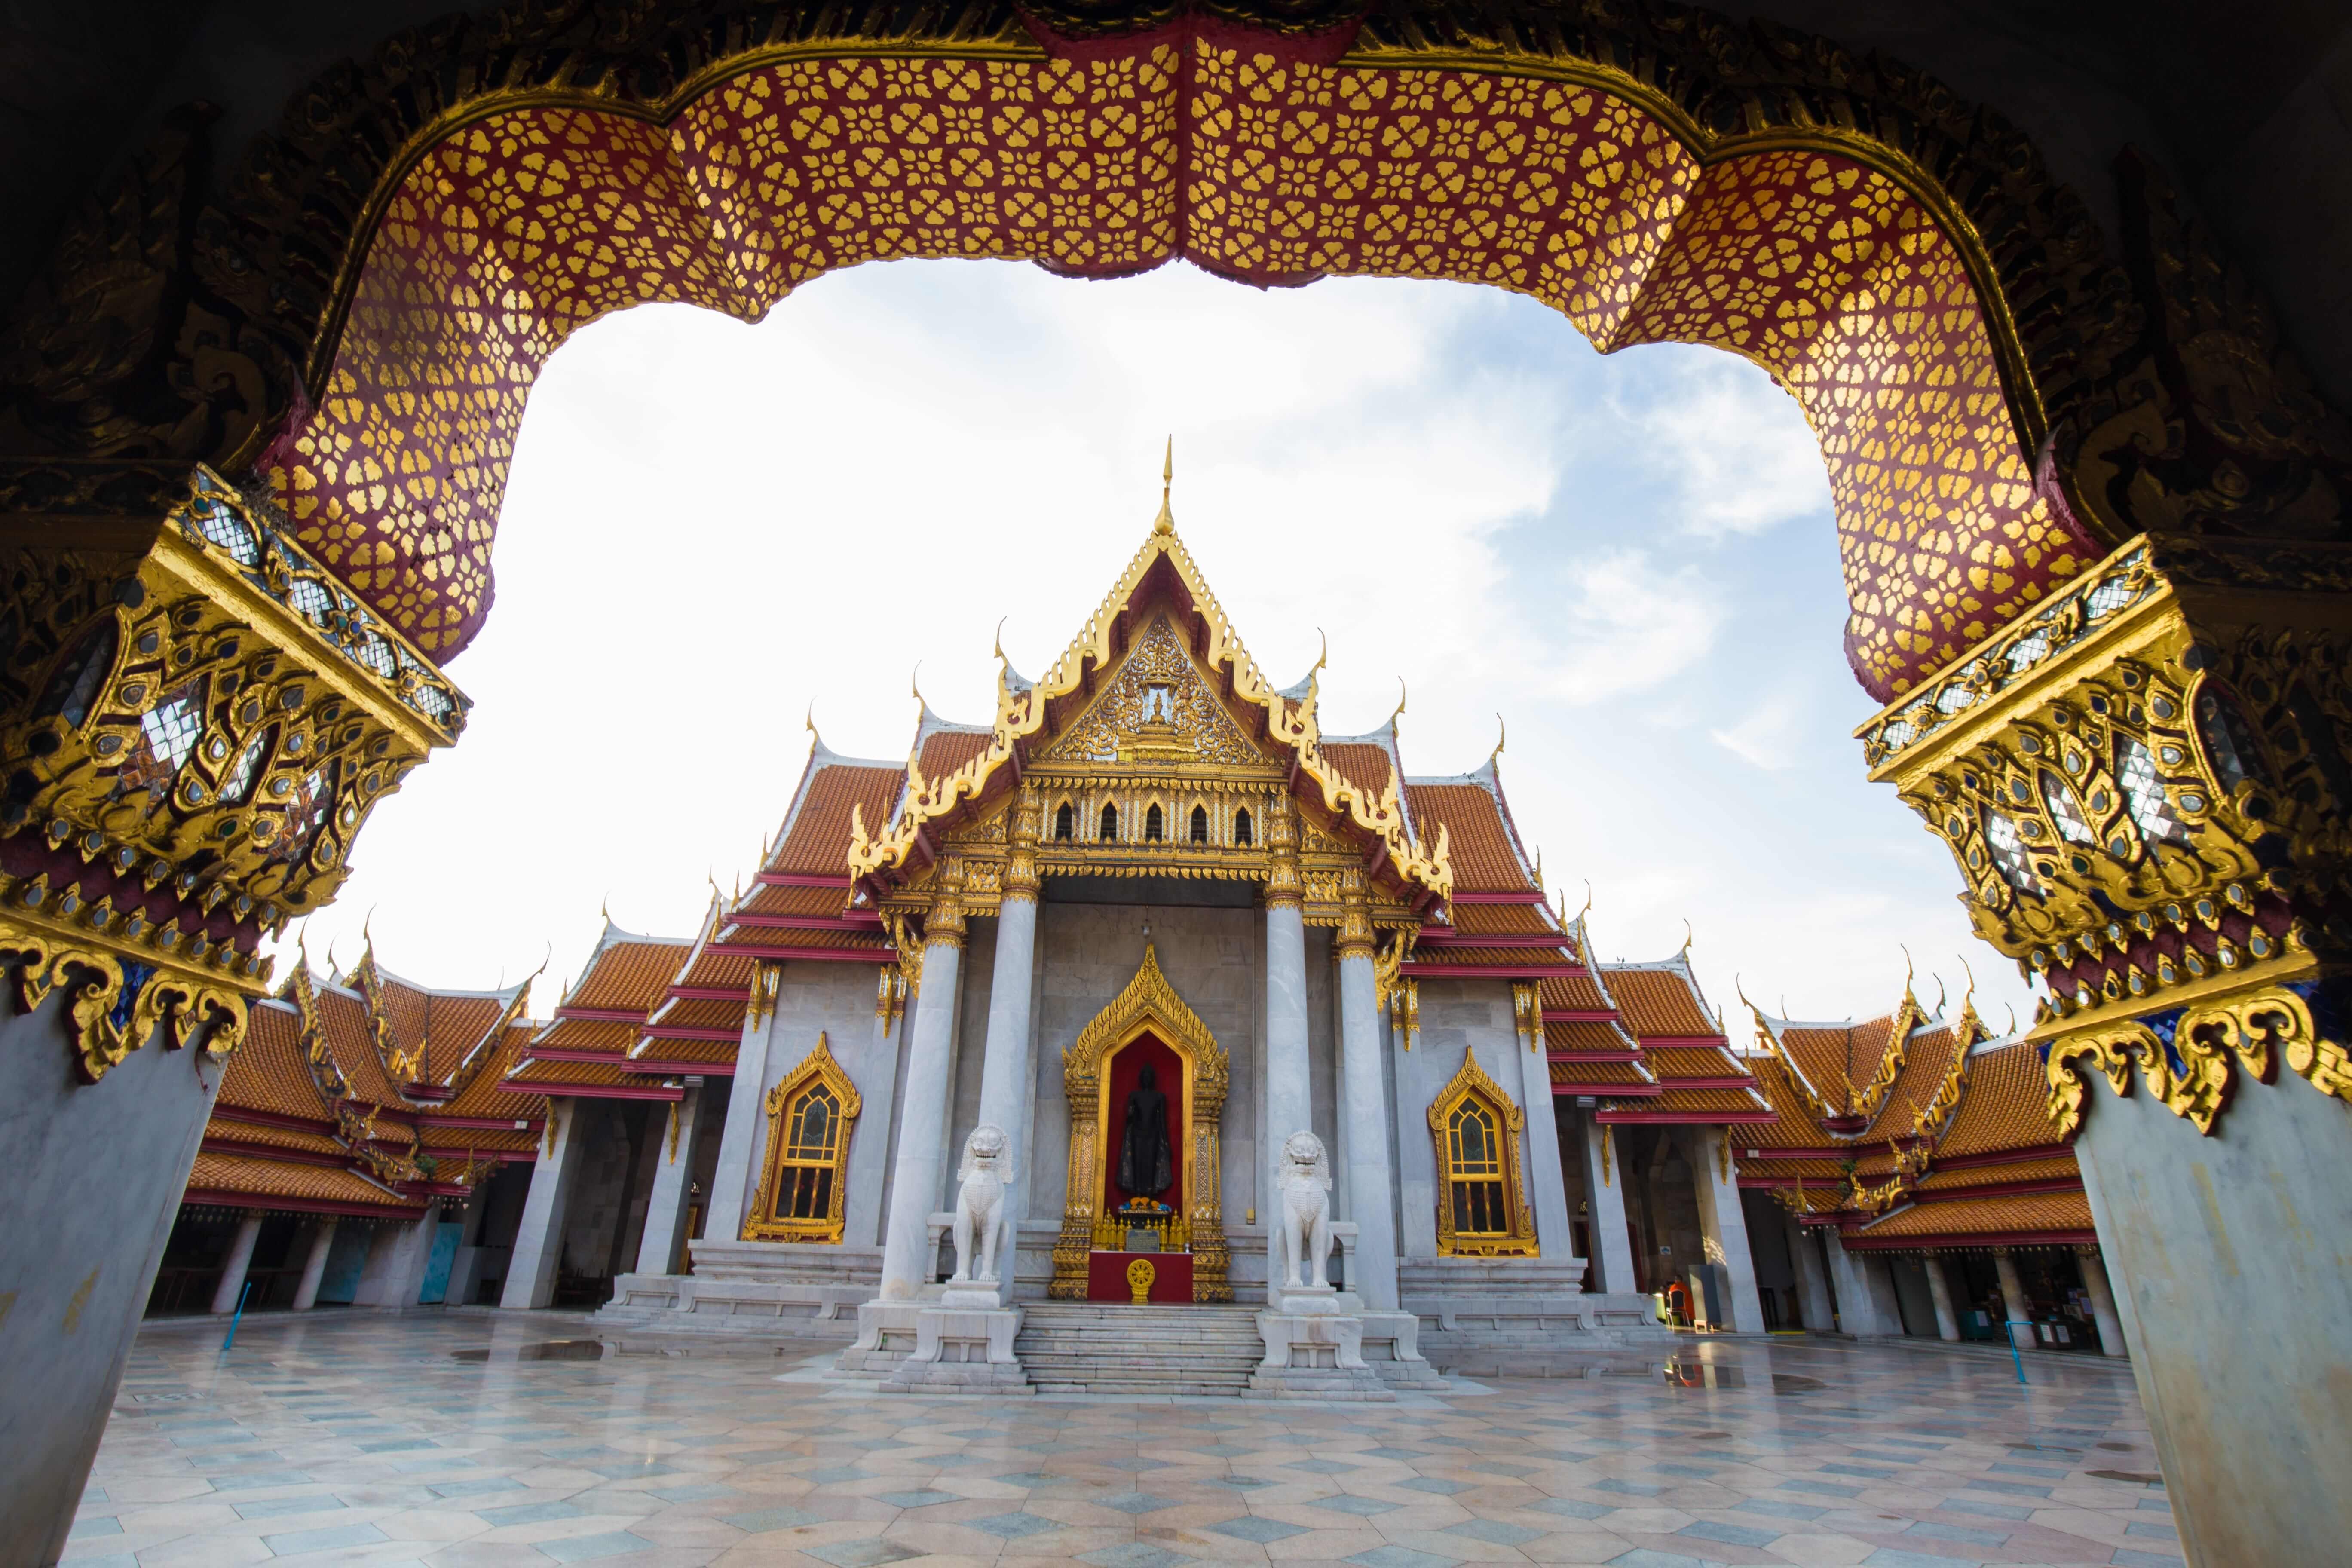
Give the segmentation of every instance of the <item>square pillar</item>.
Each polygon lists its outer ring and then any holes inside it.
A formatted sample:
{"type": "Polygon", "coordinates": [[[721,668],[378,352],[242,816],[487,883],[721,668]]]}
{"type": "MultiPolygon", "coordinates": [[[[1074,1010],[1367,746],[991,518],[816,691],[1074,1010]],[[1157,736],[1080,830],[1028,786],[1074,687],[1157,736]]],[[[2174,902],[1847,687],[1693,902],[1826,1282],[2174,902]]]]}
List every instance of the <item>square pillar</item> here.
{"type": "Polygon", "coordinates": [[[664,1144],[658,1152],[635,1271],[643,1275],[671,1275],[677,1273],[684,1256],[687,1215],[705,1103],[704,1087],[688,1087],[682,1100],[674,1103],[664,1129],[664,1144]]]}
{"type": "Polygon", "coordinates": [[[946,1150],[948,1099],[951,1091],[952,1037],[961,994],[959,984],[967,921],[961,903],[961,868],[951,861],[943,869],[943,889],[927,918],[920,980],[902,1098],[878,1300],[887,1302],[912,1302],[931,1279],[935,1256],[929,1222],[941,1191],[946,1150]]]}
{"type": "Polygon", "coordinates": [[[1522,1021],[1514,1039],[1520,1064],[1520,1097],[1527,1131],[1528,1181],[1540,1255],[1549,1258],[1570,1259],[1576,1256],[1568,1208],[1548,1056],[1538,1017],[1536,985],[1514,984],[1515,1015],[1522,1021]]]}
{"type": "Polygon", "coordinates": [[[295,1311],[313,1310],[340,1221],[333,1217],[328,1217],[313,1223],[303,1271],[293,1305],[295,1311]]]}
{"type": "Polygon", "coordinates": [[[1702,1233],[1709,1261],[1724,1265],[1727,1276],[1734,1332],[1762,1333],[1766,1327],[1733,1161],[1729,1155],[1728,1130],[1719,1127],[1694,1127],[1687,1130],[1685,1155],[1692,1167],[1702,1233]]]}
{"type": "Polygon", "coordinates": [[[2113,1358],[2125,1358],[2128,1352],[2110,1283],[2101,1253],[2095,1247],[2077,1247],[2078,1263],[2098,1331],[2103,1355],[2113,1358]]]}
{"type": "Polygon", "coordinates": [[[1931,1255],[1922,1260],[1931,1290],[1938,1335],[1945,1342],[1958,1342],[1960,1334],[1953,1300],[1940,1258],[1931,1255]]]}
{"type": "Polygon", "coordinates": [[[728,1242],[740,1239],[751,1193],[761,1173],[753,1169],[764,1148],[767,1066],[777,1025],[773,1012],[755,1019],[749,1012],[739,1047],[719,1152],[707,1201],[705,1237],[728,1242]]]}
{"type": "Polygon", "coordinates": [[[249,1272],[250,1263],[263,1218],[261,1210],[249,1210],[243,1215],[234,1237],[210,1306],[210,1311],[216,1315],[226,1315],[236,1311],[249,1272]]]}
{"type": "Polygon", "coordinates": [[[1903,1331],[1891,1278],[1883,1258],[1846,1251],[1836,1231],[1824,1228],[1822,1237],[1839,1305],[1839,1326],[1843,1332],[1853,1337],[1900,1337],[1903,1331]]]}
{"type": "Polygon", "coordinates": [[[1801,1225],[1792,1214],[1786,1217],[1788,1242],[1798,1284],[1804,1326],[1809,1332],[1826,1334],[1834,1332],[1837,1321],[1819,1243],[1810,1228],[1801,1225]]]}
{"type": "Polygon", "coordinates": [[[533,1168],[501,1295],[502,1309],[537,1309],[551,1304],[563,1242],[563,1231],[583,1141],[579,1135],[580,1104],[569,1097],[551,1100],[547,1120],[553,1147],[543,1146],[533,1168]]]}
{"type": "Polygon", "coordinates": [[[1623,1173],[1617,1165],[1613,1136],[1593,1111],[1580,1114],[1581,1152],[1585,1163],[1585,1187],[1594,1268],[1601,1292],[1622,1294],[1637,1292],[1638,1285],[1624,1205],[1623,1173]]]}

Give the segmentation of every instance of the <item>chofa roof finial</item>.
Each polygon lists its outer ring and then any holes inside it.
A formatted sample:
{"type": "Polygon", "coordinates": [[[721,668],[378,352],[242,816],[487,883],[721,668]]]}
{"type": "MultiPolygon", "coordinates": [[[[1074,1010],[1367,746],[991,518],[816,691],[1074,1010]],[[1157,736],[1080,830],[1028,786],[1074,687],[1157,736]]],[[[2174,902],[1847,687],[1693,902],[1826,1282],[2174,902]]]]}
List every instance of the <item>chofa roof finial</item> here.
{"type": "Polygon", "coordinates": [[[1172,534],[1174,531],[1171,499],[1172,489],[1172,434],[1169,437],[1163,464],[1163,493],[1161,505],[1153,523],[1153,534],[1172,534]]]}

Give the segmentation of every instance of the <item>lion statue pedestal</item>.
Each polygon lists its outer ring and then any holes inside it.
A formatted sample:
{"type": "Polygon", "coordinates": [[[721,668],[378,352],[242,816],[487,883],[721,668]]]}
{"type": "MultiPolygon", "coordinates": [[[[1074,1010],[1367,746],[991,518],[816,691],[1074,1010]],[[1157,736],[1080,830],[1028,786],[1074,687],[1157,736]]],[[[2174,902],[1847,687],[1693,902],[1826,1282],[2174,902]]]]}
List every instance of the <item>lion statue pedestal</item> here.
{"type": "Polygon", "coordinates": [[[1266,1309],[1256,1319],[1266,1356],[1250,1380],[1254,1392],[1286,1396],[1389,1401],[1396,1396],[1361,1356],[1363,1321],[1360,1314],[1341,1311],[1340,1297],[1327,1277],[1332,1243],[1329,1162],[1318,1137],[1302,1130],[1284,1141],[1282,1165],[1275,1184],[1266,1309]]]}
{"type": "Polygon", "coordinates": [[[1024,1394],[1034,1392],[1013,1345],[1024,1316],[1020,1310],[1004,1306],[1002,1271],[1010,1256],[1006,1193],[1013,1178],[1007,1158],[1008,1139],[1001,1128],[982,1122],[967,1136],[951,1230],[956,1259],[954,1271],[937,1302],[924,1304],[915,1315],[915,1348],[881,1383],[884,1392],[1003,1394],[1024,1394]]]}

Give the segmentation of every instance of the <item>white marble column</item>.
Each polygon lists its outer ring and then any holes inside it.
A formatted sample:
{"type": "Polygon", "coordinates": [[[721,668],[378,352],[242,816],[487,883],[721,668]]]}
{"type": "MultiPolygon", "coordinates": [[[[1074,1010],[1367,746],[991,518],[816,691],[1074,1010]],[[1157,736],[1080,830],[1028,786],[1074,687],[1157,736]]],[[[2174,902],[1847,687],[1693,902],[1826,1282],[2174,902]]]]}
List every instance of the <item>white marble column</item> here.
{"type": "Polygon", "coordinates": [[[1279,1230],[1274,1206],[1279,1198],[1284,1144],[1296,1132],[1312,1130],[1308,1026],[1303,917],[1303,885],[1296,862],[1296,818],[1287,798],[1279,798],[1269,814],[1265,836],[1274,867],[1265,889],[1265,988],[1264,1095],[1265,1146],[1261,1156],[1260,1217],[1265,1223],[1269,1302],[1275,1299],[1280,1282],[1279,1230]]]}
{"type": "Polygon", "coordinates": [[[705,1090],[699,1085],[687,1088],[683,1099],[675,1103],[660,1131],[664,1142],[657,1159],[634,1272],[646,1275],[674,1275],[683,1260],[686,1226],[705,1090]]]}
{"type": "Polygon", "coordinates": [[[245,1214],[234,1237],[210,1308],[213,1314],[229,1314],[236,1310],[249,1271],[250,1262],[263,1218],[262,1211],[253,1210],[245,1214]]]}
{"type": "Polygon", "coordinates": [[[1847,1251],[1834,1230],[1824,1230],[1823,1240],[1837,1296],[1839,1326],[1843,1334],[1854,1337],[1901,1337],[1903,1331],[1891,1280],[1883,1259],[1847,1251]]]}
{"type": "Polygon", "coordinates": [[[293,1307],[294,1310],[309,1310],[314,1307],[340,1222],[337,1218],[328,1217],[314,1223],[303,1271],[293,1307]]]}
{"type": "MultiPolygon", "coordinates": [[[[2011,1252],[2006,1248],[1996,1248],[1995,1262],[2008,1321],[2012,1324],[2031,1324],[2030,1305],[2011,1252]]],[[[2030,1348],[2035,1342],[2032,1333],[2021,1338],[2011,1331],[2010,1336],[2015,1342],[2030,1348]]]]}
{"type": "Polygon", "coordinates": [[[1547,1051],[1532,995],[1515,1039],[1521,1069],[1521,1104],[1527,1129],[1528,1169],[1528,1184],[1534,1213],[1539,1254],[1549,1258],[1568,1260],[1575,1256],[1569,1213],[1547,1051]]]}
{"type": "Polygon", "coordinates": [[[740,1239],[744,1217],[761,1173],[753,1169],[765,1145],[767,1066],[777,1028],[773,1012],[755,1019],[748,1014],[738,1054],[707,1205],[704,1230],[706,1237],[729,1243],[740,1239]]]}
{"type": "Polygon", "coordinates": [[[1039,807],[1033,786],[1024,786],[1014,815],[1013,847],[1002,884],[983,1054],[978,1122],[997,1127],[1006,1137],[1005,1164],[1014,1178],[1004,1193],[1005,1239],[997,1261],[1000,1303],[1010,1299],[1018,1251],[1018,1226],[1024,1214],[1035,1084],[1029,1064],[1038,910],[1034,852],[1039,807]]]}
{"type": "Polygon", "coordinates": [[[1689,1128],[1685,1154],[1693,1169],[1702,1235],[1708,1249],[1708,1261],[1723,1263],[1727,1271],[1734,1332],[1763,1333],[1765,1325],[1735,1167],[1728,1159],[1727,1144],[1731,1133],[1723,1127],[1689,1128]]]}
{"type": "Polygon", "coordinates": [[[2078,1263],[2098,1332],[2103,1355],[2114,1358],[2127,1357],[2127,1349],[2102,1253],[2095,1247],[2077,1247],[2078,1263]]]}
{"type": "Polygon", "coordinates": [[[1616,1164],[1612,1137],[1592,1111],[1580,1114],[1589,1226],[1597,1283],[1601,1293],[1632,1293],[1639,1289],[1624,1205],[1623,1173],[1616,1164]]]}
{"type": "MultiPolygon", "coordinates": [[[[1341,1173],[1349,1186],[1349,1212],[1358,1227],[1355,1260],[1355,1290],[1368,1310],[1391,1313],[1398,1310],[1397,1250],[1391,1198],[1392,1191],[1371,934],[1367,919],[1360,930],[1344,922],[1339,940],[1339,978],[1344,1112],[1339,1122],[1349,1131],[1347,1159],[1341,1173]]],[[[1360,905],[1346,911],[1350,921],[1361,913],[1360,905]]]]}
{"type": "Polygon", "coordinates": [[[1803,1325],[1809,1332],[1827,1334],[1835,1331],[1835,1315],[1819,1244],[1811,1232],[1791,1215],[1785,1217],[1790,1249],[1799,1289],[1803,1325]]]}
{"type": "Polygon", "coordinates": [[[1957,1342],[1961,1338],[1954,1303],[1941,1259],[1932,1255],[1924,1258],[1924,1265],[1932,1295],[1938,1335],[1945,1342],[1957,1342]]]}
{"type": "Polygon", "coordinates": [[[934,1256],[929,1231],[929,1218],[940,1200],[948,1103],[951,1089],[951,1044],[960,992],[958,981],[965,935],[965,918],[960,900],[961,869],[952,861],[941,869],[944,887],[928,916],[913,1031],[900,1103],[897,1150],[880,1283],[880,1300],[914,1300],[931,1276],[934,1256]]]}
{"type": "Polygon", "coordinates": [[[572,1098],[557,1098],[550,1101],[548,1116],[551,1147],[543,1143],[534,1165],[501,1294],[502,1309],[538,1309],[551,1304],[562,1247],[564,1226],[583,1141],[579,1135],[582,1105],[572,1098]]]}

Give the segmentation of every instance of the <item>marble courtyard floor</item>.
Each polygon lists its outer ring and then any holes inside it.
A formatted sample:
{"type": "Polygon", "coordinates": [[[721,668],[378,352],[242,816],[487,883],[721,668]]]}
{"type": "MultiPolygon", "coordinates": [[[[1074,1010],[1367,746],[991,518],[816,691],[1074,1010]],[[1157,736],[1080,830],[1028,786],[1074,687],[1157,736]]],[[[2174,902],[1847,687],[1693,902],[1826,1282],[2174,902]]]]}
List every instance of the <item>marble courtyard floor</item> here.
{"type": "Polygon", "coordinates": [[[1640,1568],[1739,1564],[2179,1563],[2172,1521],[2129,1376],[2114,1367],[2041,1355],[2021,1388],[2007,1360],[1930,1349],[1683,1338],[1675,1354],[1574,1375],[1480,1379],[1385,1405],[1197,1400],[908,1398],[826,1375],[832,1355],[618,1353],[544,1344],[585,1331],[577,1315],[457,1312],[394,1317],[326,1312],[248,1322],[224,1355],[217,1324],[150,1328],[136,1344],[66,1560],[79,1568],[417,1563],[457,1568],[594,1562],[604,1564],[990,1563],[1076,1560],[1097,1568],[1178,1568],[1185,1563],[1345,1562],[1365,1568],[1443,1568],[1454,1563],[1609,1563],[1640,1568]]]}

